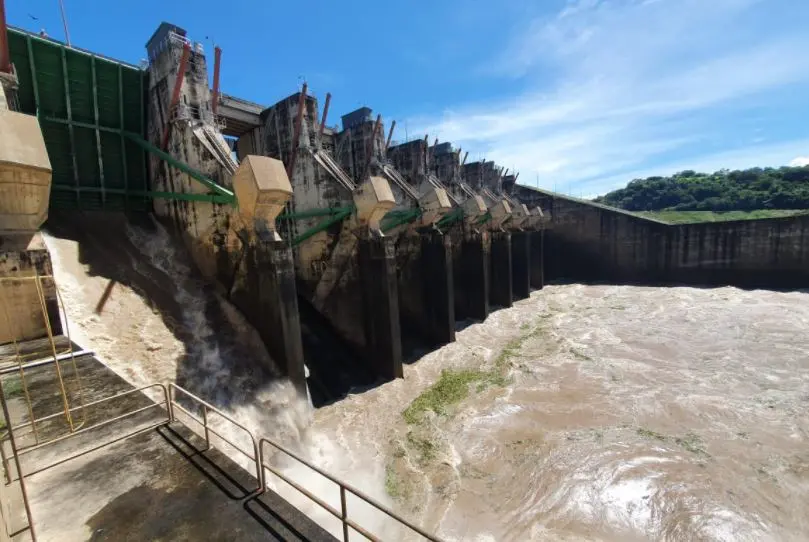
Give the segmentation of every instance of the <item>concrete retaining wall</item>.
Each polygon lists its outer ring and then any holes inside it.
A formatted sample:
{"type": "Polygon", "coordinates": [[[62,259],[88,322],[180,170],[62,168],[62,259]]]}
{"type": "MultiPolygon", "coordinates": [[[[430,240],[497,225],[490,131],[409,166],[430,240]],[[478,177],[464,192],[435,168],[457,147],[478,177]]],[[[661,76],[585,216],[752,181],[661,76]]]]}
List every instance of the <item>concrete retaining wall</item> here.
{"type": "Polygon", "coordinates": [[[33,234],[11,235],[0,238],[0,344],[46,337],[48,323],[54,336],[62,333],[56,289],[53,282],[51,260],[40,233],[33,234]],[[45,315],[43,312],[36,281],[25,279],[36,276],[49,276],[40,280],[45,303],[45,315]]]}
{"type": "Polygon", "coordinates": [[[546,233],[545,254],[546,279],[564,279],[648,283],[677,283],[707,285],[732,285],[744,287],[797,288],[809,287],[809,216],[676,225],[667,224],[608,207],[526,187],[518,187],[518,197],[527,204],[538,204],[551,213],[551,225],[546,233]]]}

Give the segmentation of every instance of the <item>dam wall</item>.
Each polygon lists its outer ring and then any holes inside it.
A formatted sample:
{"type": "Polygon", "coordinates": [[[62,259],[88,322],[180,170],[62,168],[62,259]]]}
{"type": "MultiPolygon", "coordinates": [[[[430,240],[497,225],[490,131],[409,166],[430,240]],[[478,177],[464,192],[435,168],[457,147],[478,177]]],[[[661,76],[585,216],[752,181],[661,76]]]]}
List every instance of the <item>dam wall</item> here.
{"type": "Polygon", "coordinates": [[[258,332],[275,362],[303,394],[307,390],[291,249],[275,231],[275,219],[293,193],[282,163],[260,156],[247,156],[237,165],[222,134],[209,88],[206,58],[202,46],[189,40],[184,30],[174,25],[162,23],[147,44],[149,75],[146,142],[140,143],[150,150],[148,166],[154,197],[154,212],[181,236],[199,270],[206,279],[218,284],[227,298],[245,315],[258,332]]]}
{"type": "Polygon", "coordinates": [[[551,226],[545,234],[545,279],[562,279],[660,284],[727,285],[743,287],[786,288],[809,288],[809,215],[778,218],[674,225],[650,219],[617,209],[528,187],[517,185],[516,196],[526,204],[538,204],[551,215],[551,226]]]}

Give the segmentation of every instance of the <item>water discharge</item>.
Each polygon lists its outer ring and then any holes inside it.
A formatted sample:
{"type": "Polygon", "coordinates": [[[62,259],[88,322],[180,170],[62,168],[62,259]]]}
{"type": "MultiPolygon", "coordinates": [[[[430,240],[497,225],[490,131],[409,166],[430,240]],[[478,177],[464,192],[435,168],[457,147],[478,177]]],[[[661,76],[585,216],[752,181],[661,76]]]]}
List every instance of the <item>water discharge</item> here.
{"type": "MultiPolygon", "coordinates": [[[[57,279],[67,300],[71,329],[83,346],[95,349],[112,368],[135,384],[175,380],[225,408],[257,434],[278,438],[316,463],[449,540],[804,540],[809,528],[809,294],[715,289],[555,285],[458,332],[458,340],[405,367],[405,377],[312,412],[285,381],[263,370],[265,353],[251,330],[218,294],[197,280],[167,232],[126,226],[124,234],[132,250],[110,254],[153,286],[148,296],[136,281],[121,280],[100,315],[93,310],[110,278],[94,272],[74,240],[48,237],[57,279]],[[402,411],[449,369],[474,371],[467,398],[426,411],[418,420],[405,421],[402,411]]],[[[333,505],[340,505],[335,486],[283,461],[280,465],[333,505]]],[[[389,540],[401,539],[380,514],[349,500],[361,523],[389,540]]],[[[337,533],[336,523],[275,481],[279,491],[337,533]]]]}
{"type": "Polygon", "coordinates": [[[314,427],[357,445],[376,446],[387,467],[387,485],[404,509],[449,540],[805,540],[809,531],[809,344],[809,298],[808,294],[714,289],[555,285],[460,332],[456,343],[430,354],[408,369],[405,379],[316,412],[314,427]],[[406,424],[401,411],[445,369],[491,368],[496,360],[507,364],[508,377],[503,385],[472,384],[469,397],[437,416],[431,412],[419,423],[406,424]]]}

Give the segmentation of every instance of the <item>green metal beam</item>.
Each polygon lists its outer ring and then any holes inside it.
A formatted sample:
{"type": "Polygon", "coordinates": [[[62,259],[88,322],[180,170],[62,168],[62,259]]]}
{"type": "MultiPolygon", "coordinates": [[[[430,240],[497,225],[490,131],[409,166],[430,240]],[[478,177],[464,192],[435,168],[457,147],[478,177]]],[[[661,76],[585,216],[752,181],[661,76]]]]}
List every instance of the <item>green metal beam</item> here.
{"type": "Polygon", "coordinates": [[[401,225],[409,223],[415,220],[423,214],[422,208],[415,208],[402,211],[392,211],[386,214],[382,221],[389,219],[386,224],[381,224],[381,228],[383,232],[387,232],[401,225]]]}
{"type": "MultiPolygon", "coordinates": [[[[140,134],[145,137],[146,133],[146,124],[145,103],[147,98],[144,92],[144,83],[145,77],[142,72],[139,78],[140,112],[139,120],[140,134]]],[[[142,162],[142,177],[145,183],[148,182],[149,177],[148,175],[147,160],[144,154],[142,162]]],[[[122,125],[122,131],[124,128],[122,125]]]]}
{"type": "Polygon", "coordinates": [[[83,127],[122,135],[135,143],[148,152],[154,154],[172,166],[187,174],[214,192],[221,197],[222,203],[236,204],[236,199],[233,192],[219,185],[214,181],[188,165],[170,156],[170,155],[159,149],[135,133],[120,129],[52,117],[43,117],[42,120],[49,122],[53,122],[65,124],[72,126],[83,127]]]}
{"type": "Polygon", "coordinates": [[[487,213],[478,219],[477,223],[478,225],[482,225],[488,223],[492,218],[491,212],[486,211],[488,212],[487,213]]]}
{"type": "Polygon", "coordinates": [[[39,114],[40,104],[38,83],[36,73],[36,69],[31,36],[29,34],[26,39],[32,82],[34,97],[35,106],[38,116],[39,114]]]}
{"type": "Polygon", "coordinates": [[[142,197],[154,199],[161,199],[187,201],[195,201],[226,204],[231,203],[227,197],[215,194],[201,194],[147,191],[140,191],[110,188],[88,187],[81,187],[77,188],[69,185],[52,185],[52,190],[71,192],[81,192],[96,193],[105,192],[109,194],[116,194],[135,197],[142,197]]]}
{"type": "MultiPolygon", "coordinates": [[[[119,118],[120,130],[123,131],[125,127],[124,114],[123,87],[123,70],[121,65],[119,63],[117,72],[118,74],[118,90],[119,112],[119,118]]],[[[128,173],[126,147],[125,140],[123,135],[121,132],[120,139],[124,188],[125,190],[128,189],[128,173]]]]}
{"type": "Polygon", "coordinates": [[[174,158],[170,155],[150,143],[138,135],[124,130],[122,134],[145,150],[155,155],[177,169],[185,173],[205,186],[215,193],[228,199],[228,203],[235,205],[236,201],[235,194],[231,191],[219,185],[214,181],[188,165],[174,158]]]}
{"type": "MultiPolygon", "coordinates": [[[[98,90],[97,85],[96,60],[95,56],[91,56],[91,68],[92,90],[94,121],[97,127],[99,124],[98,90]]],[[[103,160],[100,131],[96,129],[95,132],[97,158],[99,170],[99,177],[102,190],[105,186],[105,182],[103,160]]],[[[106,191],[101,190],[102,205],[106,204],[106,191]]]]}
{"type": "MultiPolygon", "coordinates": [[[[78,164],[76,154],[76,149],[74,127],[72,115],[72,103],[71,103],[68,73],[66,55],[66,49],[63,47],[60,48],[62,69],[66,108],[70,143],[71,147],[72,163],[75,184],[77,188],[80,187],[80,180],[78,170],[78,164]]],[[[81,208],[80,198],[77,193],[77,203],[81,208]]]]}
{"type": "Polygon", "coordinates": [[[462,207],[458,207],[445,214],[436,224],[439,228],[448,226],[462,219],[464,215],[462,207]]]}
{"type": "Polygon", "coordinates": [[[345,208],[331,218],[306,231],[292,240],[292,246],[296,246],[310,238],[318,233],[327,229],[333,225],[347,218],[350,214],[354,212],[354,206],[345,208]]]}

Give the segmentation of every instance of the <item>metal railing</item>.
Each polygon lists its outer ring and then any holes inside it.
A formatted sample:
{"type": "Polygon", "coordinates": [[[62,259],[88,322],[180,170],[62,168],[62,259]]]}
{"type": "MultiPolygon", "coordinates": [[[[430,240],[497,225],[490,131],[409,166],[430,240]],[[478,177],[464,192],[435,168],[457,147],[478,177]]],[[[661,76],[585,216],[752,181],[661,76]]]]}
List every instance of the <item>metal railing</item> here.
{"type": "MultiPolygon", "coordinates": [[[[30,422],[9,427],[8,433],[18,478],[11,477],[8,459],[0,443],[0,453],[8,478],[7,485],[16,480],[20,481],[31,530],[32,540],[36,540],[25,485],[26,478],[112,444],[174,422],[184,423],[176,417],[177,410],[202,427],[207,448],[211,447],[211,433],[255,464],[256,489],[253,496],[257,497],[266,491],[265,470],[275,475],[342,522],[344,542],[349,541],[349,527],[372,542],[381,540],[349,517],[346,495],[350,493],[425,539],[434,542],[442,542],[437,537],[416,526],[359,490],[329,474],[286,448],[267,438],[256,439],[251,431],[231,417],[201,398],[173,383],[166,385],[155,383],[91,402],[73,409],[92,407],[157,387],[162,393],[162,401],[154,402],[150,399],[150,404],[34,446],[20,450],[14,440],[14,431],[29,426],[30,422]],[[151,409],[165,407],[165,417],[147,425],[50,463],[31,472],[24,472],[20,462],[21,456],[90,431],[106,426],[151,409]],[[341,506],[339,511],[267,462],[270,447],[293,459],[339,487],[341,506]],[[243,432],[252,444],[252,454],[210,426],[210,413],[215,414],[243,432]],[[184,397],[201,408],[201,418],[180,403],[177,397],[184,397]]],[[[58,413],[37,419],[41,421],[63,415],[58,413]]],[[[5,413],[8,417],[5,397],[1,397],[5,413]]]]}
{"type": "Polygon", "coordinates": [[[210,447],[210,434],[214,435],[226,443],[248,459],[255,463],[255,471],[257,482],[257,491],[263,491],[262,474],[260,466],[259,447],[254,436],[250,430],[206,401],[173,383],[170,382],[168,395],[171,408],[172,421],[177,421],[174,409],[178,409],[195,422],[202,426],[207,447],[210,447]],[[211,427],[209,423],[209,415],[212,412],[243,431],[251,439],[253,450],[253,455],[246,451],[211,427]],[[201,419],[177,402],[176,397],[178,392],[202,407],[202,419],[201,419]]]}
{"type": "MultiPolygon", "coordinates": [[[[117,437],[111,440],[69,456],[27,473],[17,472],[17,478],[11,477],[8,464],[4,452],[2,458],[7,475],[7,484],[19,480],[21,475],[28,477],[91,452],[106,446],[166,424],[171,421],[171,407],[169,403],[169,393],[163,384],[156,383],[127,391],[95,401],[70,409],[71,411],[98,405],[153,388],[159,388],[163,395],[163,402],[153,402],[149,400],[150,404],[103,421],[34,446],[16,450],[15,455],[19,457],[54,444],[82,434],[111,424],[140,413],[158,407],[166,407],[166,418],[136,430],[117,437]]],[[[39,422],[61,416],[62,412],[49,415],[39,418],[34,421],[39,422]]],[[[22,428],[32,425],[30,421],[10,428],[11,431],[16,431],[22,428]]]]}
{"type": "Polygon", "coordinates": [[[256,465],[255,473],[258,495],[266,491],[265,469],[274,474],[342,522],[344,542],[348,542],[349,527],[373,542],[381,540],[349,518],[347,508],[346,493],[350,493],[431,542],[441,542],[440,539],[409,522],[383,505],[357,489],[331,475],[277,443],[267,438],[262,438],[257,442],[251,431],[234,419],[201,398],[171,382],[169,386],[169,400],[172,410],[172,421],[177,421],[176,408],[202,427],[205,435],[206,446],[210,446],[210,434],[213,434],[233,448],[256,465]],[[340,487],[341,511],[337,510],[268,463],[266,451],[270,446],[340,487]],[[241,430],[249,437],[253,448],[252,455],[212,428],[209,422],[209,413],[214,413],[241,430]],[[178,392],[203,408],[201,419],[177,402],[178,392]]]}
{"type": "MultiPolygon", "coordinates": [[[[161,406],[161,403],[150,401],[149,405],[126,413],[53,439],[35,446],[20,450],[17,446],[5,395],[0,387],[0,399],[3,415],[9,425],[5,436],[0,439],[0,454],[7,477],[7,485],[19,480],[19,485],[28,524],[13,533],[7,533],[11,539],[28,529],[32,542],[36,542],[37,538],[32,513],[25,482],[26,478],[112,444],[148,431],[171,422],[172,418],[168,392],[165,386],[161,384],[152,384],[136,389],[130,390],[83,405],[74,409],[97,405],[152,388],[160,388],[163,393],[166,414],[166,418],[159,421],[91,447],[82,451],[60,459],[26,474],[23,468],[20,459],[22,455],[35,451],[100,427],[106,426],[149,409],[161,406]],[[2,442],[6,437],[9,441],[16,470],[17,478],[12,477],[10,467],[2,442]]],[[[62,415],[62,412],[42,418],[47,419],[62,415]]],[[[17,425],[17,429],[33,424],[29,423],[17,425]]]]}
{"type": "MultiPolygon", "coordinates": [[[[275,475],[331,514],[342,523],[344,542],[349,542],[349,527],[369,540],[376,542],[381,540],[349,518],[346,496],[347,492],[357,497],[422,537],[427,540],[434,542],[440,542],[439,538],[414,525],[361,491],[325,472],[284,447],[266,438],[261,438],[259,442],[259,453],[262,476],[265,469],[275,475]],[[265,445],[269,445],[335,484],[339,487],[341,510],[337,510],[321,499],[285,475],[278,469],[265,462],[265,445]]],[[[261,484],[266,486],[265,480],[261,484]]]]}

